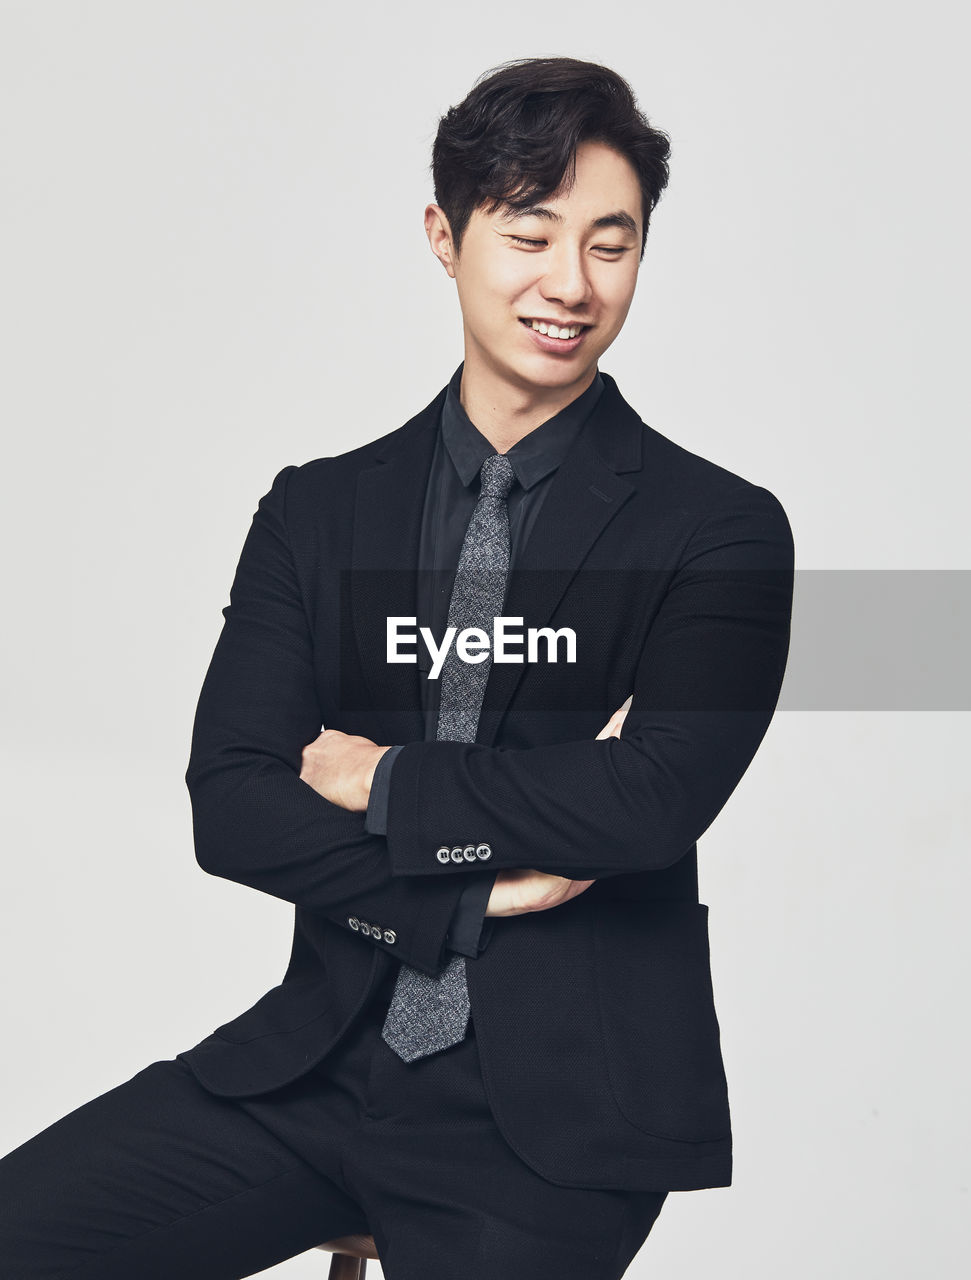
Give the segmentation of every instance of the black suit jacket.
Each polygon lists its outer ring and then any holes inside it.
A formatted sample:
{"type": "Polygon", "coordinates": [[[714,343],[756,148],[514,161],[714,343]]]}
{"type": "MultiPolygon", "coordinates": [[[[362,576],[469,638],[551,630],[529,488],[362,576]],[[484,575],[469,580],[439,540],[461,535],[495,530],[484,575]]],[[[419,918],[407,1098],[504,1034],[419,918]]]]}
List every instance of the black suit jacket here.
{"type": "Polygon", "coordinates": [[[204,869],[295,903],[293,948],[283,981],[249,1009],[179,1056],[215,1094],[245,1097],[287,1084],[325,1058],[396,960],[435,974],[446,961],[445,934],[469,871],[529,867],[597,883],[553,910],[493,918],[489,947],[465,966],[483,1076],[497,1124],[513,1150],[542,1176],[561,1185],[679,1191],[731,1182],[731,1119],[710,976],[706,905],[698,901],[696,843],[733,792],[763,738],[777,701],[788,654],[794,544],[784,509],[771,493],[692,453],[643,423],[607,374],[605,390],[558,471],[508,589],[503,613],[530,627],[573,627],[578,662],[493,663],[475,743],[424,742],[418,666],[386,662],[387,617],[415,615],[416,556],[424,486],[444,393],[398,430],[343,455],[284,468],[260,502],[241,554],[223,626],[199,697],[187,774],[198,862],[204,869]],[[323,725],[403,747],[392,770],[387,836],[368,834],[363,815],[332,805],[299,778],[302,751],[323,725]],[[606,718],[634,692],[621,739],[594,740],[606,718]]]}

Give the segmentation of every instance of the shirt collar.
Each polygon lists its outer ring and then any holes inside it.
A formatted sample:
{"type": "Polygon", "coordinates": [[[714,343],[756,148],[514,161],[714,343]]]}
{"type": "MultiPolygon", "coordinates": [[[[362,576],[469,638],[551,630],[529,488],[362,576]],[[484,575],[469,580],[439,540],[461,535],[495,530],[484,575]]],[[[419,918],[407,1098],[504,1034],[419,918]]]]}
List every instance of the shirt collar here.
{"type": "MultiPolygon", "coordinates": [[[[508,450],[507,455],[517,480],[523,489],[527,490],[559,466],[604,389],[604,382],[598,370],[590,387],[556,414],[530,432],[508,450]]],[[[478,474],[485,459],[497,452],[486,437],[475,427],[461,403],[460,392],[464,360],[451,377],[442,411],[441,430],[448,453],[463,484],[469,486],[478,474]]]]}

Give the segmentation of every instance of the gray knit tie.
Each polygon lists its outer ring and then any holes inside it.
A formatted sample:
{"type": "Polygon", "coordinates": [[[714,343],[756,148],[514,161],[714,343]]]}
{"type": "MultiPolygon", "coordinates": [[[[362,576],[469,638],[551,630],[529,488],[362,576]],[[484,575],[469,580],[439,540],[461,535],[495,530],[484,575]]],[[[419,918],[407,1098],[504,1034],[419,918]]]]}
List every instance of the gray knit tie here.
{"type": "MultiPolygon", "coordinates": [[[[468,627],[479,627],[492,637],[494,620],[502,612],[510,559],[510,538],[506,498],[516,476],[506,455],[496,453],[482,463],[480,495],[466,531],[454,579],[447,624],[459,632],[468,627]]],[[[433,1054],[465,1039],[470,1011],[464,955],[455,951],[441,971],[433,976],[402,963],[382,1029],[383,1039],[405,1062],[433,1054]]],[[[491,646],[482,662],[469,663],[458,658],[454,644],[449,650],[441,674],[441,699],[436,735],[438,740],[474,742],[492,658],[491,646]]]]}

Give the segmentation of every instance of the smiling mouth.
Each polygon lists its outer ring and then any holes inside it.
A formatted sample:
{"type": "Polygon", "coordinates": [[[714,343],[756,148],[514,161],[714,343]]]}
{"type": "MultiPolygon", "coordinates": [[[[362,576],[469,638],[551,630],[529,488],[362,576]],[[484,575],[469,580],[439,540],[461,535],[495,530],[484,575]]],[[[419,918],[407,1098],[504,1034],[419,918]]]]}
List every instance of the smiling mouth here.
{"type": "Polygon", "coordinates": [[[570,339],[574,338],[592,326],[585,324],[575,324],[560,326],[546,321],[529,318],[519,317],[520,322],[525,326],[549,337],[561,339],[570,339]]]}

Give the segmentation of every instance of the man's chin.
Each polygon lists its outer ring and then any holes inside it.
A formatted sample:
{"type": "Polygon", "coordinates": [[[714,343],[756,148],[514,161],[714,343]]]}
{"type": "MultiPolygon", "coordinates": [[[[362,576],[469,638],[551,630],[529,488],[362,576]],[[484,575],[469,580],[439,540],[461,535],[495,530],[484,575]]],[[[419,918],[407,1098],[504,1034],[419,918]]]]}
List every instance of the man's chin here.
{"type": "Polygon", "coordinates": [[[515,366],[509,368],[509,380],[518,387],[547,392],[570,389],[574,385],[591,381],[597,367],[597,358],[572,359],[553,356],[547,357],[538,352],[536,357],[516,362],[515,366]]]}
{"type": "Polygon", "coordinates": [[[465,371],[476,371],[488,380],[496,380],[519,394],[526,393],[546,394],[569,390],[576,386],[584,387],[591,381],[596,371],[600,351],[584,353],[583,358],[566,358],[546,355],[542,352],[515,352],[511,357],[506,353],[491,352],[477,343],[465,351],[465,371]]]}

